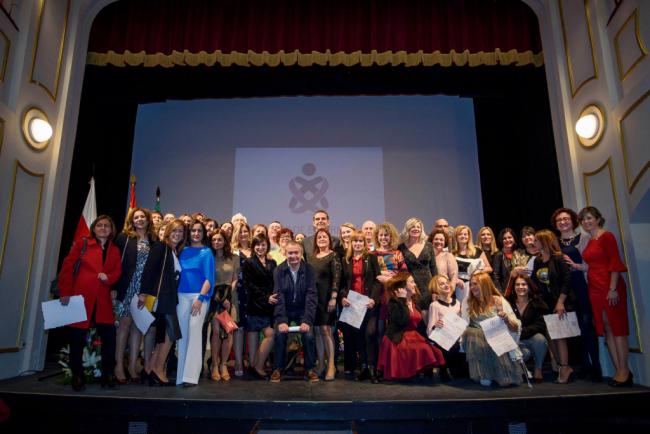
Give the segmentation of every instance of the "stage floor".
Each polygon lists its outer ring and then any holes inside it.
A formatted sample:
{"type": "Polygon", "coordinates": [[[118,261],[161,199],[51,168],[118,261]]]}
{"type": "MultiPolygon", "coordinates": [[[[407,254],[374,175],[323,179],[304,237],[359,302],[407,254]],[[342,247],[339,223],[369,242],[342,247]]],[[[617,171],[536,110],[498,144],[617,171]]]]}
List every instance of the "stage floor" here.
{"type": "MultiPolygon", "coordinates": [[[[247,426],[242,432],[249,432],[251,426],[261,421],[271,423],[279,421],[335,423],[355,421],[366,424],[370,422],[390,426],[395,423],[439,423],[475,423],[479,421],[503,426],[514,421],[523,421],[532,425],[548,423],[549,417],[573,425],[588,422],[596,426],[618,424],[649,427],[650,423],[645,410],[650,398],[650,389],[642,386],[623,389],[612,388],[605,383],[579,381],[566,385],[552,384],[550,376],[547,382],[529,388],[526,384],[512,388],[483,387],[468,380],[456,380],[446,384],[427,379],[404,383],[382,383],[377,385],[347,381],[342,378],[332,382],[307,383],[300,377],[284,377],[281,383],[275,384],[246,377],[225,382],[202,379],[198,387],[150,387],[138,384],[121,386],[115,390],[105,390],[94,384],[88,385],[84,392],[74,392],[69,385],[60,384],[61,376],[38,380],[52,371],[0,381],[0,397],[6,401],[19,418],[21,414],[34,416],[33,409],[37,407],[44,420],[64,413],[94,420],[104,420],[107,426],[118,421],[144,420],[154,424],[166,420],[167,424],[151,432],[163,432],[177,421],[199,420],[247,426]]],[[[366,431],[357,427],[357,432],[366,431]]]]}

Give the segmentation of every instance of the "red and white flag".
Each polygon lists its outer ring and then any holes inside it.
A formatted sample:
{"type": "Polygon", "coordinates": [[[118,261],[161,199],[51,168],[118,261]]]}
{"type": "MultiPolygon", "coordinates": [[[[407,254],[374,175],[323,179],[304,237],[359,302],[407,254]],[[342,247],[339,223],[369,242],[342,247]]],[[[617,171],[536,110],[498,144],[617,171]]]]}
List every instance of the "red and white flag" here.
{"type": "Polygon", "coordinates": [[[94,178],[91,177],[90,184],[90,189],[74,236],[73,242],[76,242],[83,237],[87,237],[91,234],[89,228],[93,221],[97,218],[95,189],[94,178]]]}
{"type": "Polygon", "coordinates": [[[129,213],[134,209],[137,207],[136,196],[135,187],[136,183],[136,179],[135,175],[131,175],[130,188],[130,193],[129,206],[128,213],[129,213]]]}

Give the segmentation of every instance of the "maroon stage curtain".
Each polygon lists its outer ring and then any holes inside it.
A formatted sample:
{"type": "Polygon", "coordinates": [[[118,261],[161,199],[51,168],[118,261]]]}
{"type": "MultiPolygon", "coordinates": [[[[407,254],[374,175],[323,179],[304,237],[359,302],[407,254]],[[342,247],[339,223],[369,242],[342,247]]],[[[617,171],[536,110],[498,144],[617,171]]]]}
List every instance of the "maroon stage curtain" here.
{"type": "Polygon", "coordinates": [[[108,6],[98,14],[93,25],[89,45],[89,64],[137,65],[154,66],[233,64],[248,65],[309,64],[360,64],[366,66],[371,64],[444,65],[534,64],[539,67],[543,62],[538,22],[532,10],[519,0],[266,0],[122,0],[108,6]]]}

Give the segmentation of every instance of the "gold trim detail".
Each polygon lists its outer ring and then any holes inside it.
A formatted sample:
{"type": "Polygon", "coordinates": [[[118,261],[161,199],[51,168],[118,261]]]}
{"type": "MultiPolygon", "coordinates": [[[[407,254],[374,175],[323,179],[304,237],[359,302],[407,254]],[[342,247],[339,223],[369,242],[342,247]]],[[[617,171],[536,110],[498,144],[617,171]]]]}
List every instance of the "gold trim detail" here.
{"type": "Polygon", "coordinates": [[[560,19],[562,31],[563,43],[565,50],[565,55],[566,59],[572,98],[574,98],[577,94],[589,81],[598,79],[598,70],[595,58],[595,52],[593,40],[593,34],[590,21],[589,0],[584,0],[584,7],[592,59],[592,64],[594,72],[592,76],[587,78],[576,87],[575,87],[573,67],[570,54],[566,29],[564,22],[563,0],[559,0],[558,3],[560,15],[560,19]]]}
{"type": "Polygon", "coordinates": [[[6,35],[1,29],[0,31],[0,37],[5,40],[6,46],[3,55],[2,65],[0,67],[0,82],[4,82],[9,59],[11,43],[10,39],[6,35]]]}
{"type": "Polygon", "coordinates": [[[54,90],[49,89],[45,84],[41,83],[34,79],[34,73],[37,55],[38,51],[39,41],[42,23],[42,17],[45,6],[45,0],[40,0],[38,16],[38,21],[35,44],[33,54],[32,65],[30,75],[30,83],[33,83],[43,88],[53,101],[56,101],[58,92],[60,75],[63,57],[63,52],[66,36],[71,0],[68,0],[67,3],[59,49],[55,78],[55,86],[54,90]]]}
{"type": "Polygon", "coordinates": [[[5,224],[2,248],[0,255],[0,276],[2,273],[9,230],[11,223],[11,216],[13,208],[15,194],[16,182],[19,169],[28,175],[34,177],[41,179],[40,184],[39,193],[31,242],[32,242],[30,251],[26,282],[24,289],[23,303],[21,311],[19,327],[16,342],[16,347],[4,348],[0,348],[0,352],[15,352],[20,350],[21,344],[21,340],[25,311],[27,303],[34,254],[38,228],[39,224],[43,190],[44,186],[45,174],[33,172],[26,168],[20,161],[16,159],[14,164],[13,177],[9,203],[5,220],[5,224]]]}
{"type": "Polygon", "coordinates": [[[619,74],[619,78],[621,82],[625,80],[636,66],[647,56],[648,50],[643,42],[640,34],[639,11],[637,7],[632,13],[618,31],[615,36],[614,41],[614,45],[616,53],[617,63],[619,74]],[[641,52],[641,54],[633,63],[628,70],[624,72],[620,53],[619,38],[621,34],[630,22],[634,18],[635,26],[635,37],[638,47],[641,52]]]}
{"type": "Polygon", "coordinates": [[[632,104],[622,116],[619,122],[619,136],[622,149],[625,173],[628,191],[631,194],[638,183],[650,166],[650,161],[646,161],[645,165],[633,179],[630,173],[628,154],[626,145],[623,124],[625,118],[637,108],[650,94],[650,89],[645,94],[640,97],[637,101],[632,104]]]}
{"type": "MultiPolygon", "coordinates": [[[[597,175],[606,168],[608,169],[617,220],[617,226],[619,233],[619,237],[622,247],[625,265],[629,270],[629,263],[623,227],[621,223],[621,214],[618,197],[616,190],[616,182],[614,176],[611,157],[609,157],[604,164],[593,171],[583,173],[583,183],[586,196],[586,202],[588,206],[591,205],[588,177],[597,175]]],[[[638,348],[630,348],[630,352],[643,353],[643,347],[637,315],[637,308],[633,283],[631,278],[628,278],[629,294],[632,306],[633,312],[632,311],[634,325],[636,333],[638,348]]]]}
{"type": "Polygon", "coordinates": [[[531,64],[537,67],[544,65],[543,52],[535,53],[529,51],[519,52],[515,49],[503,52],[497,48],[494,52],[486,52],[470,53],[469,51],[442,53],[438,51],[432,53],[397,51],[378,52],[373,49],[369,54],[358,51],[349,53],[343,52],[321,52],[301,53],[297,51],[270,53],[266,51],[259,53],[253,51],[224,53],[219,50],[209,53],[203,51],[196,53],[188,51],[174,51],[170,54],[159,53],[149,54],[144,51],[133,53],[127,50],[122,53],[111,51],[104,53],[88,52],[87,64],[98,66],[110,65],[119,67],[132,66],[141,66],[150,67],[161,66],[167,68],[177,66],[219,65],[225,67],[234,65],[241,66],[310,66],[314,65],[325,66],[351,66],[358,65],[367,67],[375,64],[381,66],[387,65],[426,66],[440,65],[444,67],[452,66],[511,65],[521,66],[531,64]]]}
{"type": "Polygon", "coordinates": [[[1,157],[3,147],[4,139],[4,126],[5,122],[4,119],[0,118],[0,155],[1,157]]]}

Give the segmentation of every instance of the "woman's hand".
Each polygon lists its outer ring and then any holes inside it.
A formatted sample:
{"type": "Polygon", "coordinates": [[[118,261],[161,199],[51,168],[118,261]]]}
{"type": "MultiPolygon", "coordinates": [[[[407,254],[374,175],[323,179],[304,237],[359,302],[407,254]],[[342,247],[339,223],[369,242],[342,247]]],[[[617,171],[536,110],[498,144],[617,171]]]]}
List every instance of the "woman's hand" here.
{"type": "Polygon", "coordinates": [[[556,304],[554,311],[554,313],[557,313],[560,319],[563,319],[564,318],[566,314],[566,310],[563,302],[559,301],[556,304]]]}
{"type": "Polygon", "coordinates": [[[224,308],[224,309],[229,310],[231,306],[231,304],[229,300],[224,300],[222,304],[224,308]]]}
{"type": "Polygon", "coordinates": [[[111,290],[110,292],[111,300],[115,300],[117,296],[117,291],[115,290],[111,290]]]}
{"type": "Polygon", "coordinates": [[[442,319],[443,318],[441,318],[437,320],[434,326],[436,328],[440,328],[444,327],[444,323],[442,319]]]}
{"type": "Polygon", "coordinates": [[[497,315],[505,321],[507,320],[507,316],[503,308],[501,297],[497,296],[493,296],[493,300],[497,313],[497,315]]]}
{"type": "Polygon", "coordinates": [[[145,304],[146,298],[146,294],[139,294],[138,297],[137,309],[142,310],[145,304]]]}
{"type": "Polygon", "coordinates": [[[343,297],[341,301],[342,305],[342,306],[347,307],[351,306],[350,305],[350,303],[346,297],[343,297]]]}
{"type": "Polygon", "coordinates": [[[609,305],[612,306],[616,306],[620,300],[618,292],[615,288],[614,290],[612,290],[608,291],[607,296],[607,300],[609,305]]]}
{"type": "Polygon", "coordinates": [[[368,309],[373,309],[375,305],[375,301],[371,298],[368,302],[367,305],[366,305],[368,309]]]}
{"type": "Polygon", "coordinates": [[[273,293],[270,297],[269,295],[268,303],[272,305],[274,305],[278,303],[278,295],[277,293],[273,293]]]}
{"type": "Polygon", "coordinates": [[[200,314],[203,303],[199,300],[198,299],[193,302],[191,309],[191,314],[192,316],[196,316],[200,314]]]}
{"type": "Polygon", "coordinates": [[[62,306],[66,306],[68,305],[70,300],[70,296],[61,296],[59,300],[62,306]]]}
{"type": "Polygon", "coordinates": [[[106,283],[108,280],[108,278],[106,274],[102,272],[100,272],[97,277],[98,277],[98,279],[104,283],[106,283]]]}
{"type": "Polygon", "coordinates": [[[336,308],[336,299],[332,298],[331,298],[328,303],[327,310],[329,312],[334,312],[336,308]]]}

